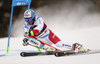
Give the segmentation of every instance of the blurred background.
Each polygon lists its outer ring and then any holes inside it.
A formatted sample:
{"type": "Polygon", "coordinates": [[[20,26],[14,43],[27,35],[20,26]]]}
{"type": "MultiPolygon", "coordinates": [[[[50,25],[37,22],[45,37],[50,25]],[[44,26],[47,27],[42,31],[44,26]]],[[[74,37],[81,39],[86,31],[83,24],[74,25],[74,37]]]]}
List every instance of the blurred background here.
{"type": "MultiPolygon", "coordinates": [[[[62,31],[66,31],[67,32],[75,30],[88,28],[100,26],[100,0],[32,0],[31,6],[30,8],[35,10],[36,14],[36,16],[41,16],[44,20],[48,26],[53,32],[57,34],[62,33],[64,32],[62,31]]],[[[0,0],[0,38],[6,37],[8,36],[10,20],[11,8],[11,6],[12,0],[0,0]]],[[[27,8],[27,6],[21,6],[19,7],[15,7],[14,9],[13,18],[12,29],[11,36],[13,37],[17,36],[18,37],[23,35],[23,25],[25,21],[24,20],[23,16],[24,12],[27,8]]]]}

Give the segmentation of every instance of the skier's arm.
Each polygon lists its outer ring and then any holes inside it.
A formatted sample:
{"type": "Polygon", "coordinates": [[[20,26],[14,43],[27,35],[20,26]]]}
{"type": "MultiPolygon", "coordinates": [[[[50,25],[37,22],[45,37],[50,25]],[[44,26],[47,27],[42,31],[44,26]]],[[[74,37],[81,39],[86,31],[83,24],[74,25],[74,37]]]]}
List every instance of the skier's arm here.
{"type": "Polygon", "coordinates": [[[26,23],[24,23],[23,28],[23,43],[21,43],[25,46],[29,45],[28,44],[28,41],[27,43],[28,39],[28,36],[29,30],[27,26],[26,27],[26,23]]]}
{"type": "Polygon", "coordinates": [[[26,25],[26,23],[24,23],[23,28],[23,32],[24,38],[28,37],[29,33],[29,29],[26,25]]]}

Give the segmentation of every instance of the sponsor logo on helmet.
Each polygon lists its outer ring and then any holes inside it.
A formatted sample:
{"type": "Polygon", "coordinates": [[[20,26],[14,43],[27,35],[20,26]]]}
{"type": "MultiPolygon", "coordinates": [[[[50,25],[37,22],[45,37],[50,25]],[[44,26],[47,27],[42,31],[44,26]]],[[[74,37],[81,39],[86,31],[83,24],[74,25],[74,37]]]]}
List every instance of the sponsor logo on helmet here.
{"type": "Polygon", "coordinates": [[[25,14],[26,17],[30,16],[28,15],[30,14],[25,14]]]}
{"type": "Polygon", "coordinates": [[[30,16],[30,14],[25,14],[24,16],[25,18],[29,18],[30,16]]]}

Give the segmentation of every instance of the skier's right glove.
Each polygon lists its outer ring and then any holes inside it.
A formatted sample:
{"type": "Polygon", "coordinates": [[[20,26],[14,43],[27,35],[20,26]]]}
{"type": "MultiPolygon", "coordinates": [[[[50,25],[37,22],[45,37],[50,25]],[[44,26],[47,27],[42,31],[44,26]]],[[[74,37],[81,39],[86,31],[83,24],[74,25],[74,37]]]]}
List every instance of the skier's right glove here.
{"type": "Polygon", "coordinates": [[[24,37],[28,37],[29,33],[27,32],[25,32],[24,35],[24,37]]]}
{"type": "Polygon", "coordinates": [[[26,42],[29,40],[26,38],[25,38],[23,40],[23,46],[26,46],[30,43],[26,42]]]}

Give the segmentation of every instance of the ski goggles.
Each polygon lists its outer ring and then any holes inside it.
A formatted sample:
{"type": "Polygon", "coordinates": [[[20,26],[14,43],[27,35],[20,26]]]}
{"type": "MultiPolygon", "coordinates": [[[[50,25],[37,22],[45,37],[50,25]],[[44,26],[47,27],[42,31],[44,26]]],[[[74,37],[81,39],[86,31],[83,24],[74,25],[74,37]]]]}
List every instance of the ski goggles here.
{"type": "Polygon", "coordinates": [[[30,22],[34,19],[30,18],[25,18],[26,23],[27,22],[30,22]]]}

